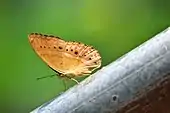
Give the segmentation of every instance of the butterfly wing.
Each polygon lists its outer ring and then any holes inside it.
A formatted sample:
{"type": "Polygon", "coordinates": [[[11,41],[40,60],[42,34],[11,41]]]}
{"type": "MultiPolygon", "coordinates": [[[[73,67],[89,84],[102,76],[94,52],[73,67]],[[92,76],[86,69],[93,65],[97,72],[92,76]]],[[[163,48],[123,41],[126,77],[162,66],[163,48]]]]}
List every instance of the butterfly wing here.
{"type": "MultiPolygon", "coordinates": [[[[79,61],[78,65],[73,66],[76,67],[71,69],[73,70],[70,70],[70,73],[74,73],[74,75],[79,76],[90,74],[93,70],[100,67],[101,65],[101,59],[100,55],[97,50],[96,50],[92,47],[87,45],[81,44],[83,43],[73,42],[67,42],[67,44],[65,48],[67,52],[64,53],[63,56],[71,56],[74,58],[75,58],[79,61]]],[[[66,61],[69,59],[64,59],[64,61],[66,61]]],[[[67,57],[63,57],[65,58],[67,57]]],[[[67,61],[66,63],[68,63],[67,61]]]]}
{"type": "Polygon", "coordinates": [[[73,42],[66,42],[58,37],[45,35],[40,34],[36,33],[33,33],[29,35],[29,39],[30,43],[35,51],[42,60],[53,69],[60,73],[67,75],[78,76],[91,73],[93,70],[101,66],[101,58],[99,54],[95,49],[90,46],[85,45],[81,43],[73,42]]]}
{"type": "Polygon", "coordinates": [[[57,37],[44,35],[35,33],[33,33],[29,35],[29,39],[30,43],[32,46],[34,50],[43,61],[53,69],[59,72],[59,73],[63,73],[62,66],[61,64],[63,63],[62,50],[65,47],[63,47],[65,43],[66,42],[62,40],[57,37]]]}

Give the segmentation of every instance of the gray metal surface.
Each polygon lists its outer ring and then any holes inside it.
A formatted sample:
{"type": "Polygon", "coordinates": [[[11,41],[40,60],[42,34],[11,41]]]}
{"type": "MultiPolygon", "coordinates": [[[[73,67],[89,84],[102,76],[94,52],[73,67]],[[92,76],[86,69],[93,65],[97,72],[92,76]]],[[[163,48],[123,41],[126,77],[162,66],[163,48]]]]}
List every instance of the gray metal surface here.
{"type": "Polygon", "coordinates": [[[170,28],[168,28],[151,39],[133,50],[120,58],[114,62],[104,67],[98,71],[94,74],[90,76],[78,85],[75,86],[67,91],[61,95],[39,107],[30,113],[106,113],[110,112],[115,113],[123,108],[128,105],[131,101],[136,100],[148,93],[152,89],[157,86],[153,84],[157,84],[165,79],[169,78],[170,68],[170,28]]]}

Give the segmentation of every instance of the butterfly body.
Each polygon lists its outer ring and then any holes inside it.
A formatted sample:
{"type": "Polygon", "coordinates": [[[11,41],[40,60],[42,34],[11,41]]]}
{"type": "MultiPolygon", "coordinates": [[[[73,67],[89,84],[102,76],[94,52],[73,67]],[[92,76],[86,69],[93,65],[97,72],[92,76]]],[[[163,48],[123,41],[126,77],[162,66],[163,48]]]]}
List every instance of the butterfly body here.
{"type": "Polygon", "coordinates": [[[50,35],[44,35],[36,33],[32,33],[27,37],[29,37],[29,41],[34,50],[43,61],[51,68],[57,72],[62,74],[63,77],[65,75],[71,77],[81,76],[84,75],[89,74],[95,69],[100,67],[101,65],[101,59],[100,55],[97,50],[96,50],[90,46],[84,45],[83,43],[73,42],[68,42],[63,40],[58,37],[57,37],[50,35]]]}

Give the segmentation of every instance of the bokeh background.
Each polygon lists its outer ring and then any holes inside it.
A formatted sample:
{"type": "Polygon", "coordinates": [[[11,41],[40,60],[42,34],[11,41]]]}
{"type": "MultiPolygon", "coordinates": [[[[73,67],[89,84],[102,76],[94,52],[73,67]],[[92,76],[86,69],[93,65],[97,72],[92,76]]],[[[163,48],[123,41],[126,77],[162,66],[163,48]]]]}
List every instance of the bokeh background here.
{"type": "MultiPolygon", "coordinates": [[[[28,113],[38,106],[60,94],[64,89],[63,81],[56,77],[37,81],[36,78],[46,75],[54,74],[34,52],[28,42],[28,34],[32,32],[37,32],[51,34],[62,37],[63,39],[73,41],[79,41],[93,46],[98,49],[102,56],[103,66],[108,64],[131,50],[166,28],[170,25],[170,1],[168,0],[116,0],[35,0],[1,0],[0,3],[0,113],[28,113]]],[[[74,83],[70,83],[71,87],[74,83]]]]}

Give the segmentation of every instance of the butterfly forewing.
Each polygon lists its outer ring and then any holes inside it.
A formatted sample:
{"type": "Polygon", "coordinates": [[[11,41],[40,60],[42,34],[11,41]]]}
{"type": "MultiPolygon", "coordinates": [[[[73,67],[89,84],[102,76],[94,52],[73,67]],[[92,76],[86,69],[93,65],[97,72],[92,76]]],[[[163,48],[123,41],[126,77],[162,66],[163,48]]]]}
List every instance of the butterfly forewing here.
{"type": "Polygon", "coordinates": [[[100,55],[97,50],[96,50],[90,46],[85,45],[81,43],[75,42],[67,42],[63,40],[58,37],[46,35],[44,35],[36,33],[33,33],[29,35],[29,40],[33,48],[40,58],[42,58],[43,61],[53,69],[60,73],[64,74],[62,75],[73,76],[80,76],[82,75],[91,73],[94,69],[99,68],[101,64],[101,59],[100,55]]]}

